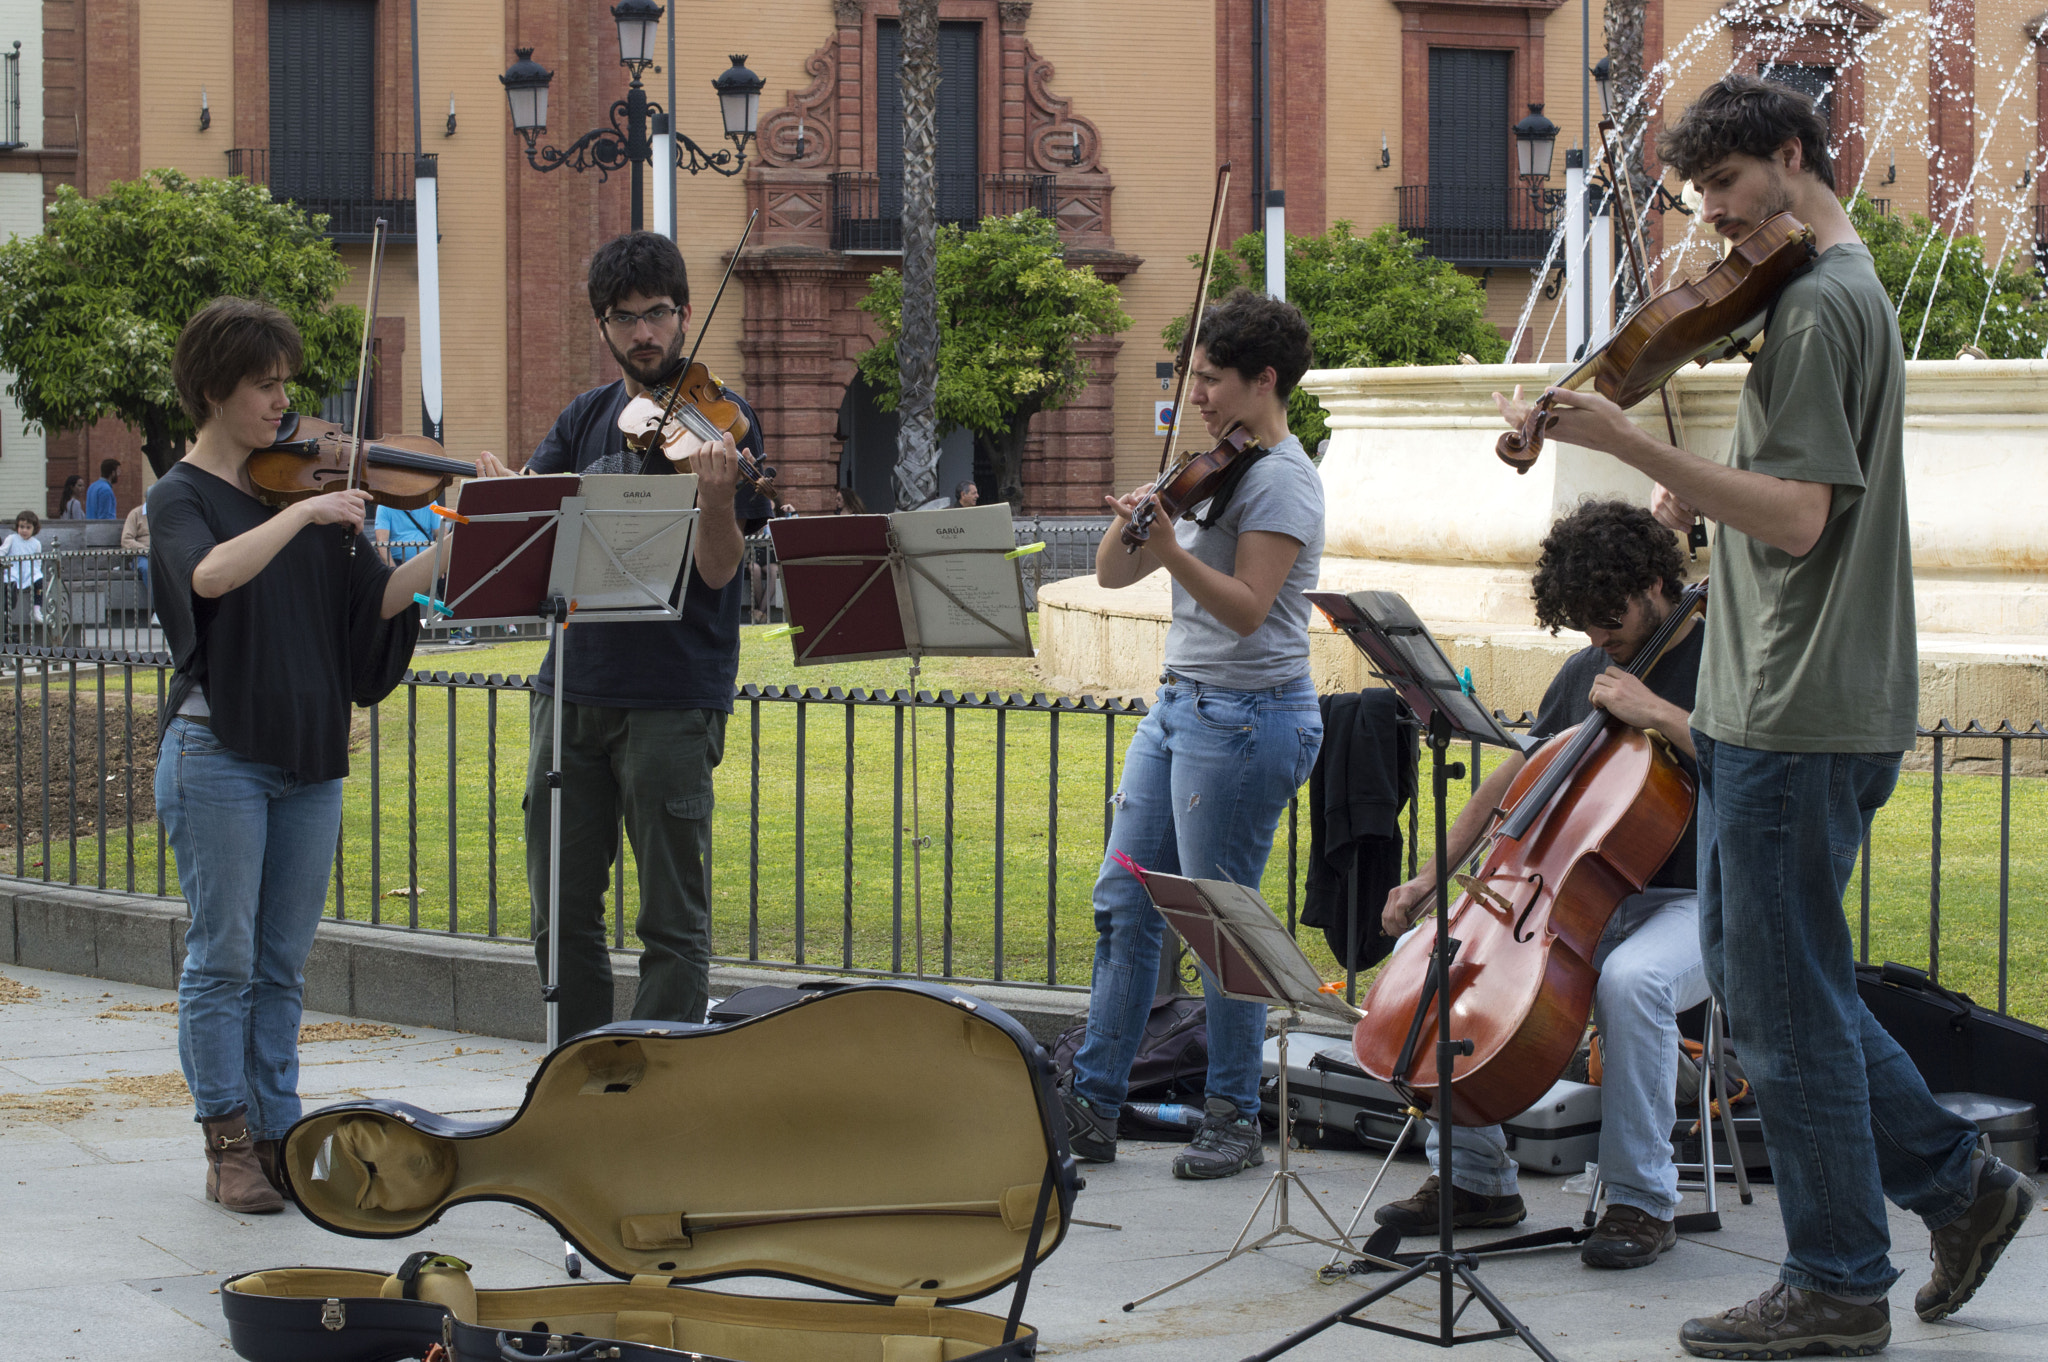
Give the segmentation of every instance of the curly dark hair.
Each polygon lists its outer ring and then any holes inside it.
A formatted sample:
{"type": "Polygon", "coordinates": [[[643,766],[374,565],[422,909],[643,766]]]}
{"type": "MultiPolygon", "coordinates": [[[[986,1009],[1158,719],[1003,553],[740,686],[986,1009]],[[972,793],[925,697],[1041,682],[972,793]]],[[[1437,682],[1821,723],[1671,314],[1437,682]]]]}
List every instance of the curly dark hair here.
{"type": "Polygon", "coordinates": [[[1661,582],[1667,597],[1675,598],[1683,586],[1685,567],[1676,537],[1645,508],[1616,500],[1587,500],[1555,523],[1542,544],[1532,587],[1538,621],[1554,635],[1562,628],[1578,629],[1589,623],[1605,627],[1620,620],[1632,598],[1661,582]]]}
{"type": "Polygon", "coordinates": [[[1303,315],[1292,305],[1239,286],[1205,312],[1199,342],[1213,364],[1238,371],[1248,381],[1255,380],[1268,366],[1276,373],[1276,396],[1286,399],[1311,363],[1310,334],[1303,315]]]}
{"type": "Polygon", "coordinates": [[[627,233],[606,243],[592,256],[587,275],[587,294],[594,314],[602,318],[618,300],[636,291],[649,298],[670,297],[679,308],[690,304],[686,265],[676,245],[668,238],[652,231],[627,233]]]}
{"type": "Polygon", "coordinates": [[[1707,88],[1658,138],[1657,154],[1683,176],[1694,180],[1732,152],[1768,160],[1787,139],[1796,137],[1801,142],[1803,164],[1832,190],[1836,183],[1828,144],[1828,127],[1809,96],[1797,90],[1750,75],[1731,73],[1707,88]]]}

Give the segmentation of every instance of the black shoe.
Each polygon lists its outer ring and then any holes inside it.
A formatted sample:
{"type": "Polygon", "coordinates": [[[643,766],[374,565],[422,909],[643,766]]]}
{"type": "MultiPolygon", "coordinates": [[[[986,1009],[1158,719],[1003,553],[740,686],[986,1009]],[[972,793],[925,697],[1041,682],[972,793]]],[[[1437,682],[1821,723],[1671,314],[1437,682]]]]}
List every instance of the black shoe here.
{"type": "Polygon", "coordinates": [[[1691,1355],[1719,1359],[1785,1359],[1809,1355],[1860,1357],[1882,1352],[1890,1338],[1888,1302],[1882,1298],[1869,1305],[1858,1305],[1823,1293],[1803,1291],[1780,1282],[1749,1303],[1714,1316],[1691,1319],[1680,1328],[1679,1342],[1691,1355]]]}
{"type": "Polygon", "coordinates": [[[1979,1152],[1974,1161],[1976,1199],[1962,1217],[1931,1233],[1930,1255],[1935,1265],[1930,1280],[1916,1293],[1915,1308],[1919,1318],[1930,1323],[1948,1316],[1969,1300],[2030,1213],[2039,1191],[2029,1179],[1987,1152],[1979,1152]]]}
{"type": "Polygon", "coordinates": [[[1226,1099],[1211,1097],[1205,1101],[1205,1115],[1188,1148],[1174,1159],[1173,1172],[1176,1178],[1202,1180],[1228,1177],[1263,1162],[1263,1134],[1256,1115],[1242,1115],[1237,1106],[1226,1099]]]}
{"type": "Polygon", "coordinates": [[[1675,1221],[1658,1219],[1631,1205],[1610,1203],[1581,1249],[1581,1260],[1585,1265],[1598,1268],[1629,1269],[1648,1265],[1677,1244],[1675,1221]]]}
{"type": "MultiPolygon", "coordinates": [[[[1499,1228],[1513,1226],[1526,1218],[1526,1207],[1520,1195],[1488,1196],[1453,1186],[1453,1228],[1499,1228]]],[[[1373,1213],[1377,1224],[1395,1229],[1406,1235],[1433,1232],[1439,1227],[1440,1179],[1432,1173],[1410,1198],[1381,1206],[1373,1213]]]]}
{"type": "Polygon", "coordinates": [[[1115,1118],[1105,1116],[1086,1099],[1073,1092],[1069,1086],[1059,1090],[1066,1123],[1069,1146],[1075,1156],[1085,1162],[1110,1163],[1116,1159],[1117,1123],[1115,1118]]]}

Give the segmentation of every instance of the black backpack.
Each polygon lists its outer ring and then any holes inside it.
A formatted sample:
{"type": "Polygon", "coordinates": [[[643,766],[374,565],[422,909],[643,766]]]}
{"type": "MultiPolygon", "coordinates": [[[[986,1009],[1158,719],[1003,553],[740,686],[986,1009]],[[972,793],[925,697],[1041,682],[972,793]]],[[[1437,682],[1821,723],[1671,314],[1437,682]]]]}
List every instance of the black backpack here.
{"type": "MultiPolygon", "coordinates": [[[[1205,1001],[1198,996],[1155,997],[1131,1071],[1119,1131],[1131,1135],[1154,1135],[1165,1129],[1146,1122],[1131,1110],[1130,1102],[1183,1103],[1200,1109],[1204,1098],[1208,1057],[1208,1040],[1205,1001]]],[[[1071,1079],[1075,1057],[1086,1035],[1085,1018],[1061,1034],[1055,1043],[1053,1056],[1062,1084],[1071,1079]]],[[[1175,1126],[1172,1131],[1184,1139],[1187,1132],[1175,1126]]]]}

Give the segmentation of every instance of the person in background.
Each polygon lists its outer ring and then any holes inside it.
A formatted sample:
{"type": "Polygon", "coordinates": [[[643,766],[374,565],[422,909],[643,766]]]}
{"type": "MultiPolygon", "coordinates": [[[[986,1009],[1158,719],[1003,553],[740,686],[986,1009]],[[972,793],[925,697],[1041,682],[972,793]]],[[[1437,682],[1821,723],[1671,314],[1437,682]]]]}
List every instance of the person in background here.
{"type": "Polygon", "coordinates": [[[394,566],[404,563],[427,548],[437,536],[437,518],[430,509],[403,510],[380,504],[376,513],[374,540],[383,561],[394,566]]]}
{"type": "Polygon", "coordinates": [[[858,493],[850,487],[840,487],[835,489],[837,500],[833,514],[856,515],[864,515],[869,513],[858,493]]]}
{"type": "Polygon", "coordinates": [[[31,620],[39,625],[42,621],[44,567],[39,555],[44,551],[39,539],[40,519],[33,511],[24,509],[16,518],[14,532],[0,542],[0,558],[4,558],[5,609],[4,618],[12,624],[20,592],[32,588],[31,620]]]}
{"type": "Polygon", "coordinates": [[[971,507],[979,504],[978,486],[971,478],[959,483],[955,490],[953,501],[955,507],[971,507]]]}
{"type": "Polygon", "coordinates": [[[67,476],[60,496],[61,512],[60,519],[81,520],[85,518],[85,510],[81,498],[84,492],[85,481],[82,475],[75,474],[67,476]]]}
{"type": "Polygon", "coordinates": [[[120,460],[109,458],[100,463],[100,479],[91,484],[87,492],[85,503],[85,519],[110,520],[119,518],[113,481],[118,475],[121,467],[120,460]]]}
{"type": "Polygon", "coordinates": [[[130,511],[123,523],[120,545],[123,551],[138,555],[134,563],[142,589],[142,608],[145,615],[153,621],[155,616],[151,583],[149,559],[150,538],[146,500],[130,511]]]}

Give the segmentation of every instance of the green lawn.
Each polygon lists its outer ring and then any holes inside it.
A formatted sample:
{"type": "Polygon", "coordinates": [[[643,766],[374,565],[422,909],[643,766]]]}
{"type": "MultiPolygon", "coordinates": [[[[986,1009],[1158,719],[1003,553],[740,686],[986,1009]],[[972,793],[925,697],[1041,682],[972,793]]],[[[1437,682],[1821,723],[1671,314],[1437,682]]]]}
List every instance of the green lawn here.
{"type": "MultiPolygon", "coordinates": [[[[917,968],[909,714],[891,705],[743,700],[732,717],[718,779],[713,866],[715,947],[721,955],[838,968],[917,968]],[[896,843],[898,745],[903,752],[901,868],[896,843]]],[[[931,840],[922,860],[924,969],[931,973],[1085,985],[1094,943],[1088,900],[1100,859],[1108,795],[1136,718],[1069,711],[1008,713],[963,709],[920,713],[916,726],[919,831],[931,840]],[[948,786],[947,729],[955,756],[948,786]]],[[[526,696],[426,683],[400,688],[364,725],[345,794],[339,909],[350,919],[519,936],[528,930],[521,811],[527,751],[526,696]],[[416,772],[418,808],[407,808],[408,770],[416,772]]],[[[1990,1006],[1998,1001],[1999,784],[1995,777],[1946,775],[1943,786],[1940,976],[1990,1006]]],[[[1927,965],[1932,776],[1908,773],[1876,824],[1871,871],[1870,957],[1927,965]]],[[[2020,779],[2012,784],[2008,1008],[2019,1015],[2048,1021],[2048,955],[2042,858],[2026,851],[2048,832],[2048,782],[2020,779]]],[[[797,669],[788,644],[745,629],[739,676],[757,685],[899,689],[907,683],[904,663],[872,662],[797,669]]],[[[1028,660],[933,659],[918,681],[923,690],[1024,692],[1044,688],[1028,660]]],[[[537,667],[543,645],[522,643],[421,657],[422,668],[520,677],[537,667]]],[[[1281,912],[1288,901],[1288,827],[1284,818],[1262,889],[1281,912]]],[[[154,891],[158,857],[154,824],[134,829],[135,885],[154,891]]],[[[124,827],[109,833],[108,882],[121,888],[129,871],[124,827]]],[[[97,841],[79,843],[75,879],[97,882],[97,841]]],[[[1339,973],[1316,931],[1300,938],[1327,978],[1339,973]]],[[[50,877],[74,879],[70,844],[54,844],[50,877]]],[[[1304,873],[1309,828],[1302,798],[1296,872],[1304,873]]],[[[1857,926],[1861,897],[1853,887],[1848,911],[1857,926]]],[[[138,675],[136,686],[154,696],[154,675],[138,675]]]]}

